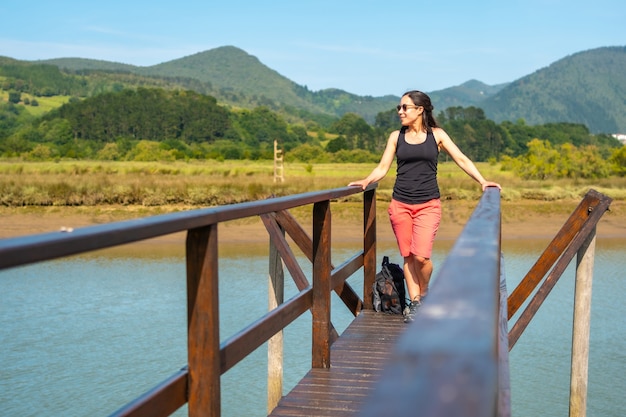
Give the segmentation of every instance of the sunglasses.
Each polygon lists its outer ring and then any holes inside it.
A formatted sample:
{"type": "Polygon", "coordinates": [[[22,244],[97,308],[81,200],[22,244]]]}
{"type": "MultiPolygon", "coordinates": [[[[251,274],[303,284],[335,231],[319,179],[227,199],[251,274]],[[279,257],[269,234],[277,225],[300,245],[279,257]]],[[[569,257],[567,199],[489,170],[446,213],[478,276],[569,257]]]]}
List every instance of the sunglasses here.
{"type": "Polygon", "coordinates": [[[419,106],[403,104],[401,105],[397,105],[396,108],[398,112],[401,110],[402,110],[405,112],[408,110],[406,109],[414,108],[418,108],[419,106]]]}

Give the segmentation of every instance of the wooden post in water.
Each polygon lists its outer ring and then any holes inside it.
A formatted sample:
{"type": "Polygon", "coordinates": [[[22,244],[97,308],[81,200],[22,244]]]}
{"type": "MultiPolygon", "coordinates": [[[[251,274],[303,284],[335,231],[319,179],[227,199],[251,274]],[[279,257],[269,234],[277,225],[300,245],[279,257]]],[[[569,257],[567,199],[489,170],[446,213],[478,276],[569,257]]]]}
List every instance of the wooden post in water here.
{"type": "MultiPolygon", "coordinates": [[[[277,405],[282,396],[283,378],[283,331],[281,330],[268,341],[268,384],[267,413],[270,414],[277,405]]],[[[284,274],[282,260],[273,240],[270,236],[269,273],[268,302],[268,310],[273,310],[284,302],[284,274]]],[[[280,230],[284,233],[282,226],[280,230]]]]}
{"type": "Polygon", "coordinates": [[[572,354],[570,392],[570,400],[569,417],[586,417],[589,347],[591,300],[592,291],[593,269],[595,254],[596,232],[595,227],[577,253],[576,281],[575,288],[572,345],[572,354]]]}

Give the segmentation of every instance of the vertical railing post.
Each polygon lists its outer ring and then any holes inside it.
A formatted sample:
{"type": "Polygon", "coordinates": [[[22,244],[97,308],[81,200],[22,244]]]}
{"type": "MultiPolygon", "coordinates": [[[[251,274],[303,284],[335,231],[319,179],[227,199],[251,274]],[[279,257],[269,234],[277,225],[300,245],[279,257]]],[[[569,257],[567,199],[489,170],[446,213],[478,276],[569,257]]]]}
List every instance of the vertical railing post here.
{"type": "Polygon", "coordinates": [[[330,249],[331,243],[331,224],[330,201],[326,201],[315,203],[313,209],[313,251],[312,255],[313,275],[312,338],[312,368],[330,368],[330,317],[331,265],[330,249]]]}
{"type": "MultiPolygon", "coordinates": [[[[267,410],[269,414],[277,405],[282,396],[283,382],[283,331],[279,330],[268,342],[268,385],[267,410]]],[[[268,310],[273,310],[284,302],[284,273],[282,261],[273,239],[270,235],[269,271],[268,302],[268,310]]],[[[284,233],[282,226],[280,230],[284,233]]]]}
{"type": "Polygon", "coordinates": [[[220,395],[220,378],[221,374],[220,355],[219,324],[218,260],[217,229],[217,223],[205,227],[189,230],[186,241],[187,290],[188,296],[188,364],[189,368],[188,385],[188,414],[192,417],[206,416],[213,417],[219,417],[221,412],[220,395]]]}
{"type": "Polygon", "coordinates": [[[372,188],[364,192],[363,196],[364,210],[364,261],[363,300],[363,307],[366,309],[372,309],[372,293],[371,291],[375,278],[377,266],[376,253],[376,235],[377,231],[376,226],[376,189],[372,188]]]}
{"type": "Polygon", "coordinates": [[[589,350],[591,302],[594,260],[595,256],[596,231],[595,227],[577,253],[576,280],[575,288],[573,326],[571,365],[570,400],[569,417],[586,417],[589,350]]]}

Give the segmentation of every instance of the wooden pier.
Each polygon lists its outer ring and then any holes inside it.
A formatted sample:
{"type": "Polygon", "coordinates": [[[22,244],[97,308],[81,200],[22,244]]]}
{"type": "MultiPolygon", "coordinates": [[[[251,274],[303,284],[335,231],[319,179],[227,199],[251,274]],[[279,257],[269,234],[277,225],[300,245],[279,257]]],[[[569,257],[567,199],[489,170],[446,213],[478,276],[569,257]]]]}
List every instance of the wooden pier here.
{"type": "Polygon", "coordinates": [[[401,316],[376,313],[372,310],[364,310],[344,331],[331,348],[331,366],[327,368],[313,368],[288,395],[284,396],[270,414],[272,416],[329,416],[337,417],[357,415],[368,397],[374,392],[376,382],[382,374],[384,364],[390,360],[395,344],[407,327],[401,316]]]}
{"type": "Polygon", "coordinates": [[[364,191],[357,187],[345,187],[228,206],[215,207],[77,229],[69,233],[58,232],[0,240],[0,270],[130,243],[186,230],[186,278],[188,317],[188,363],[137,399],[113,412],[113,416],[168,416],[187,403],[189,416],[221,416],[221,376],[261,345],[269,341],[268,414],[274,416],[353,416],[408,415],[431,416],[511,416],[508,353],[572,258],[578,255],[576,310],[574,323],[576,366],[572,367],[570,416],[584,416],[586,393],[585,345],[588,341],[588,315],[590,299],[584,290],[590,286],[596,225],[612,200],[591,189],[536,264],[508,299],[500,243],[500,194],[497,188],[487,188],[472,216],[438,272],[436,280],[414,323],[405,324],[400,317],[372,312],[371,290],[378,267],[376,252],[376,183],[364,191]],[[270,306],[268,313],[220,344],[218,280],[218,225],[225,222],[259,215],[267,229],[271,245],[270,306]],[[331,202],[359,193],[363,196],[363,248],[338,266],[331,265],[331,202]],[[312,368],[290,392],[283,394],[281,377],[282,361],[282,330],[302,314],[312,313],[312,368]],[[356,319],[339,335],[331,322],[331,291],[336,293],[356,319]],[[312,205],[311,235],[288,213],[291,208],[312,205]],[[300,292],[284,302],[282,269],[286,269],[300,292]],[[293,241],[312,264],[311,277],[307,277],[293,252],[293,241]],[[362,298],[345,280],[361,269],[363,273],[362,298]],[[509,334],[508,321],[529,297],[533,297],[509,334]]]}

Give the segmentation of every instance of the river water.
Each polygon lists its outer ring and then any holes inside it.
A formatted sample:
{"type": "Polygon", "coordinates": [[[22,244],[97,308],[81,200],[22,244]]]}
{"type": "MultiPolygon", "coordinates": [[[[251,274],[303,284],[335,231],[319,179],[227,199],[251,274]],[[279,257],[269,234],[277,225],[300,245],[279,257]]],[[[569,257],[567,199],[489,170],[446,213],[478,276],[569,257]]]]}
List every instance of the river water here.
{"type": "MultiPolygon", "coordinates": [[[[136,244],[124,247],[0,272],[0,416],[87,416],[108,415],[166,378],[186,364],[186,296],[183,246],[136,244]]],[[[571,264],[510,354],[513,416],[565,416],[568,410],[570,355],[575,268],[571,264]]],[[[588,400],[588,416],[623,416],[626,412],[626,327],[623,320],[626,315],[626,238],[599,239],[596,248],[593,288],[588,400]]],[[[220,245],[220,329],[222,341],[235,333],[267,311],[267,245],[234,245],[220,245]]],[[[266,350],[264,345],[222,377],[222,416],[266,416],[266,350]]],[[[310,366],[311,314],[305,314],[285,330],[285,393],[305,374],[310,366]]],[[[545,248],[547,241],[514,240],[502,242],[509,294],[545,248]]],[[[352,317],[333,295],[333,323],[340,333],[348,324],[352,317]]],[[[437,270],[453,242],[441,241],[436,243],[433,259],[435,264],[434,286],[437,270]]],[[[338,265],[357,250],[355,245],[333,247],[333,262],[338,265]]],[[[382,242],[378,247],[378,258],[388,254],[393,262],[401,261],[394,246],[382,242]]],[[[362,275],[357,274],[348,281],[357,290],[361,289],[362,275]]],[[[286,276],[286,299],[296,293],[295,287],[286,276]]],[[[187,415],[184,407],[175,415],[187,415]]]]}

